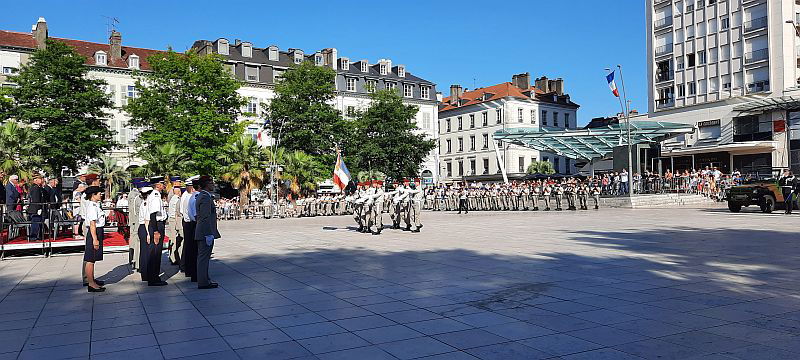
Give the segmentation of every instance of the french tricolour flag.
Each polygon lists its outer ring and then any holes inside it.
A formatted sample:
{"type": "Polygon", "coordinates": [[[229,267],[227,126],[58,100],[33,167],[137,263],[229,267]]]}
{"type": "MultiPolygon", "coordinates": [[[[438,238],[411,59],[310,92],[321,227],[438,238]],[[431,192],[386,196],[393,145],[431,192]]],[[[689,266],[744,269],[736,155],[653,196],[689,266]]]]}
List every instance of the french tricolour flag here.
{"type": "Polygon", "coordinates": [[[607,79],[609,87],[614,95],[619,98],[619,92],[615,83],[614,78],[615,71],[613,71],[607,75],[607,79]]]}
{"type": "Polygon", "coordinates": [[[338,154],[336,163],[335,168],[333,174],[333,182],[338,186],[340,190],[344,190],[347,185],[351,181],[351,176],[340,154],[338,154]]]}

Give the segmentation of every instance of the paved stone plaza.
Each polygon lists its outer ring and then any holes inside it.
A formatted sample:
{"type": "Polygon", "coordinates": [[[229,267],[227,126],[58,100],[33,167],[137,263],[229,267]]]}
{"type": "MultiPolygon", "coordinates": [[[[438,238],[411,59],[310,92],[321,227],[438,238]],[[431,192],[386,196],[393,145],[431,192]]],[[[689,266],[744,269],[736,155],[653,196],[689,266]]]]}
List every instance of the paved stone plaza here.
{"type": "Polygon", "coordinates": [[[394,359],[800,359],[800,217],[754,213],[731,214],[722,208],[651,210],[604,209],[598,212],[425,213],[421,234],[389,230],[379,237],[355,232],[350,217],[222,222],[212,264],[212,278],[221,284],[220,289],[198,290],[170,265],[164,265],[170,286],[150,289],[128,272],[123,253],[107,255],[97,271],[107,282],[107,293],[90,294],[80,285],[80,255],[6,259],[0,265],[0,359],[49,359],[72,358],[127,359],[394,359]]]}

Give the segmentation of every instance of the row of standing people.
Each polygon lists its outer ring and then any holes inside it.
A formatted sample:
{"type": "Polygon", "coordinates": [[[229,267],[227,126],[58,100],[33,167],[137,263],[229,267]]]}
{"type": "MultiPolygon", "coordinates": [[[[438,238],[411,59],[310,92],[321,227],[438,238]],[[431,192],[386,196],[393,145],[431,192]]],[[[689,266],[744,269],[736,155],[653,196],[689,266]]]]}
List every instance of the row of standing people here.
{"type": "Polygon", "coordinates": [[[497,183],[489,184],[475,183],[465,184],[443,185],[427,190],[425,198],[425,207],[430,210],[439,211],[486,211],[542,210],[546,211],[555,210],[588,210],[590,198],[594,209],[598,209],[601,190],[600,184],[597,179],[589,178],[582,181],[576,178],[550,179],[516,182],[505,184],[497,183]]]}
{"type": "Polygon", "coordinates": [[[196,176],[186,180],[184,189],[178,186],[173,187],[173,192],[165,204],[162,197],[162,192],[165,188],[164,177],[150,178],[150,183],[138,182],[128,197],[130,236],[130,252],[129,261],[133,268],[141,274],[141,280],[147,282],[149,286],[163,286],[168,284],[161,278],[161,257],[166,236],[169,240],[168,249],[170,263],[175,266],[202,289],[217,288],[218,284],[210,280],[208,268],[215,239],[220,237],[216,224],[217,220],[214,198],[211,193],[214,188],[214,180],[209,176],[196,176]]]}

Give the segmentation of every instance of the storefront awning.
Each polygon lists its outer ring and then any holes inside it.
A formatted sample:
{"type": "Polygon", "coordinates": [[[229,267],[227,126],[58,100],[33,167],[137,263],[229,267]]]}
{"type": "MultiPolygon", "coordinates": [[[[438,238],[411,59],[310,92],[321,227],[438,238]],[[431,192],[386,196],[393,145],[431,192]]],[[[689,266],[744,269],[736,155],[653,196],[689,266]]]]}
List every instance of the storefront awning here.
{"type": "Polygon", "coordinates": [[[800,96],[781,96],[783,97],[767,98],[752,101],[735,106],[733,110],[741,115],[756,115],[775,110],[793,110],[800,109],[800,96]]]}
{"type": "Polygon", "coordinates": [[[665,150],[661,152],[661,156],[679,156],[717,152],[728,152],[735,155],[762,153],[774,151],[778,147],[777,142],[773,141],[748,141],[746,142],[740,142],[722,145],[718,145],[705,147],[692,147],[669,150],[665,150]]]}
{"type": "MultiPolygon", "coordinates": [[[[590,160],[604,157],[612,153],[614,147],[627,144],[627,122],[618,124],[613,124],[601,127],[575,130],[558,130],[543,128],[514,128],[495,131],[493,135],[495,140],[502,142],[526,147],[574,159],[590,160]]],[[[630,126],[631,144],[659,142],[669,138],[694,131],[694,125],[686,124],[652,121],[632,121],[630,126]]]]}

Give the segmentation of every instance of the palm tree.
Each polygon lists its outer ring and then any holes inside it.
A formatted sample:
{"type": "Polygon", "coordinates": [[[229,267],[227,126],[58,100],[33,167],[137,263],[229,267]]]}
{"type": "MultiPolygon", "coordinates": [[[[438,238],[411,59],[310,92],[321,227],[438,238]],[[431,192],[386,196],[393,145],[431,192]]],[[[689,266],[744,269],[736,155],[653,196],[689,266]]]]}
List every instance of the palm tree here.
{"type": "Polygon", "coordinates": [[[317,188],[317,182],[324,177],[321,166],[313,156],[300,151],[295,151],[286,155],[283,166],[283,170],[280,175],[281,179],[290,181],[289,190],[295,194],[300,194],[317,188]]]}
{"type": "Polygon", "coordinates": [[[251,136],[244,135],[232,143],[225,146],[219,160],[226,165],[223,169],[222,179],[231,183],[232,187],[239,191],[239,201],[241,205],[246,205],[249,200],[249,195],[252,190],[260,188],[268,175],[264,169],[267,164],[267,159],[264,151],[251,136]]]}
{"type": "Polygon", "coordinates": [[[142,158],[146,164],[134,170],[135,174],[139,176],[148,176],[150,175],[163,176],[168,179],[171,176],[183,174],[191,163],[188,154],[180,151],[175,144],[171,143],[156,146],[155,151],[148,151],[141,154],[142,158]]]}
{"type": "Polygon", "coordinates": [[[33,129],[25,126],[20,126],[16,121],[8,121],[0,125],[0,170],[8,174],[16,174],[22,179],[28,180],[32,177],[34,170],[42,165],[43,159],[39,154],[39,149],[44,145],[44,141],[36,135],[33,129]]]}
{"type": "Polygon", "coordinates": [[[106,179],[106,187],[105,192],[109,197],[114,198],[119,189],[120,185],[126,183],[129,179],[129,174],[123,167],[119,165],[117,159],[102,154],[97,161],[90,165],[89,170],[90,172],[98,174],[102,178],[106,179]]]}

